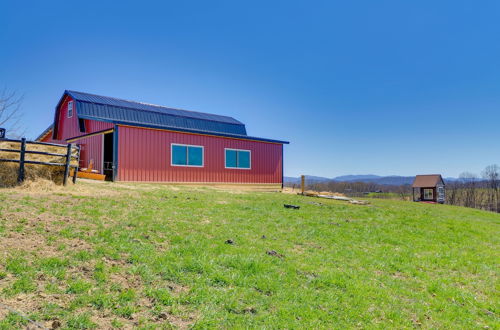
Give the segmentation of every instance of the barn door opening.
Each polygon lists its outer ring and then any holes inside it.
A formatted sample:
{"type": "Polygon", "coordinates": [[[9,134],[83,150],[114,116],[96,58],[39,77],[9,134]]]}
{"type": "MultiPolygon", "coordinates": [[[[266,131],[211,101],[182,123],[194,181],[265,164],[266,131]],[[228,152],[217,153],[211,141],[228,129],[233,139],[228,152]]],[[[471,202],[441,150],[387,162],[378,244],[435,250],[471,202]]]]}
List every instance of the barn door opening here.
{"type": "Polygon", "coordinates": [[[103,174],[106,175],[106,179],[107,181],[111,181],[113,177],[113,133],[108,133],[103,135],[103,174]]]}

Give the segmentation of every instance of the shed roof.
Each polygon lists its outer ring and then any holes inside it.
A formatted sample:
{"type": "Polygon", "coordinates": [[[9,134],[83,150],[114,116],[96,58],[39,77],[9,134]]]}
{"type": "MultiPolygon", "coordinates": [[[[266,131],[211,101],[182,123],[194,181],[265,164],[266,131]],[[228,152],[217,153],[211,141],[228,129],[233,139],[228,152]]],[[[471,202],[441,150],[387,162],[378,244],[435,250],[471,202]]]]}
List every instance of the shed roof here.
{"type": "Polygon", "coordinates": [[[444,180],[443,180],[441,175],[439,174],[433,174],[429,175],[417,175],[412,185],[412,187],[416,188],[420,188],[433,187],[437,186],[440,182],[444,184],[444,180]]]}

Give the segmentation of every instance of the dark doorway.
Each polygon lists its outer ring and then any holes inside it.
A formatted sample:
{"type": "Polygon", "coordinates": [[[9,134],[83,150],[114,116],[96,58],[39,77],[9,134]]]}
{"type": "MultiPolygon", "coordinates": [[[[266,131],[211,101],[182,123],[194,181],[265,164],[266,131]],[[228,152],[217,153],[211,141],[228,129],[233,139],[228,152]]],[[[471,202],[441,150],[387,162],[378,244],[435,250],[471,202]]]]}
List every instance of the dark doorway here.
{"type": "Polygon", "coordinates": [[[107,133],[109,134],[104,134],[103,151],[103,174],[106,175],[106,180],[108,181],[112,181],[113,177],[113,133],[107,133]]]}

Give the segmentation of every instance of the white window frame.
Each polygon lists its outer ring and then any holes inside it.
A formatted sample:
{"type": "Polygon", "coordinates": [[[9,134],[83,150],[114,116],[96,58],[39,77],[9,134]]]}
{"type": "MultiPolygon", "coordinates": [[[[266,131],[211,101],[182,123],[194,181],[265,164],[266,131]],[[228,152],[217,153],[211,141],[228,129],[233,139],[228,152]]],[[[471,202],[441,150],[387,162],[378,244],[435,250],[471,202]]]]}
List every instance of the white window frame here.
{"type": "MultiPolygon", "coordinates": [[[[246,170],[251,170],[252,168],[252,152],[251,150],[241,149],[228,148],[224,148],[224,163],[225,169],[229,169],[246,170]],[[226,157],[227,159],[227,155],[226,151],[228,150],[237,151],[244,151],[249,152],[249,163],[250,167],[249,168],[235,167],[228,167],[227,164],[226,157]]],[[[238,165],[237,163],[236,165],[238,165]]]]}
{"type": "MultiPolygon", "coordinates": [[[[204,150],[204,146],[198,145],[192,145],[175,143],[171,143],[170,155],[171,161],[171,166],[182,167],[197,167],[199,168],[204,167],[204,158],[205,154],[204,150]],[[173,146],[177,146],[194,147],[198,147],[202,149],[202,165],[191,165],[187,164],[185,165],[173,164],[173,146]]],[[[189,163],[188,154],[189,154],[188,152],[186,156],[187,158],[187,163],[189,163]]]]}
{"type": "Polygon", "coordinates": [[[73,101],[69,101],[67,107],[67,118],[72,118],[73,116],[74,109],[74,105],[73,101]],[[70,113],[70,105],[71,107],[71,116],[70,113]]]}
{"type": "Polygon", "coordinates": [[[445,199],[445,188],[442,186],[438,186],[437,189],[437,200],[442,201],[446,200],[445,199]]]}
{"type": "Polygon", "coordinates": [[[423,193],[424,200],[431,200],[435,199],[434,193],[434,189],[430,188],[424,188],[423,193]],[[426,195],[426,191],[428,192],[430,191],[431,198],[427,198],[426,195]]]}

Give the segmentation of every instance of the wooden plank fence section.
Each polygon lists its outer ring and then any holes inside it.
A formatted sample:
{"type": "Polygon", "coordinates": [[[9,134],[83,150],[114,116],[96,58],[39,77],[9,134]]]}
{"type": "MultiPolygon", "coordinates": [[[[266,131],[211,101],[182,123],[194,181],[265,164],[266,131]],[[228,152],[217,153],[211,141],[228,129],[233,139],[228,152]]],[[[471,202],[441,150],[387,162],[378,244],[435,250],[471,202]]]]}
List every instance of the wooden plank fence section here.
{"type": "Polygon", "coordinates": [[[77,174],[79,166],[80,152],[80,147],[76,145],[72,144],[65,145],[52,143],[32,141],[27,141],[24,137],[20,140],[6,139],[0,139],[0,142],[7,142],[20,143],[20,149],[0,149],[0,151],[6,152],[19,153],[19,159],[6,159],[0,158],[0,162],[12,162],[19,163],[18,177],[17,180],[20,183],[24,181],[25,177],[25,164],[30,164],[46,166],[63,166],[65,167],[63,183],[66,187],[70,171],[70,168],[74,168],[74,174],[72,179],[73,183],[76,183],[77,174]],[[50,156],[65,157],[65,163],[35,161],[26,160],[26,154],[33,154],[50,156]],[[37,145],[44,145],[65,148],[67,153],[55,153],[39,151],[34,151],[26,150],[26,146],[30,144],[37,145]],[[77,159],[77,165],[71,165],[71,159],[77,159]],[[76,155],[72,155],[74,150],[76,150],[76,155]]]}

